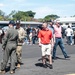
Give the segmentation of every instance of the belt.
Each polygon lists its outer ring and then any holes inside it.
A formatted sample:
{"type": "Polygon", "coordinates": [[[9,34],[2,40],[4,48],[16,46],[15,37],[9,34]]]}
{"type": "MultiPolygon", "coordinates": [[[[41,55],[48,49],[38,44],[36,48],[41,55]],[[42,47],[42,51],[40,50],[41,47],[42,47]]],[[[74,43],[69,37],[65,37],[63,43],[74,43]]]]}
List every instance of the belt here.
{"type": "Polygon", "coordinates": [[[60,39],[62,38],[60,37],[54,37],[60,39]]]}
{"type": "Polygon", "coordinates": [[[46,43],[48,44],[44,44],[42,45],[47,45],[51,43],[46,43]]]}

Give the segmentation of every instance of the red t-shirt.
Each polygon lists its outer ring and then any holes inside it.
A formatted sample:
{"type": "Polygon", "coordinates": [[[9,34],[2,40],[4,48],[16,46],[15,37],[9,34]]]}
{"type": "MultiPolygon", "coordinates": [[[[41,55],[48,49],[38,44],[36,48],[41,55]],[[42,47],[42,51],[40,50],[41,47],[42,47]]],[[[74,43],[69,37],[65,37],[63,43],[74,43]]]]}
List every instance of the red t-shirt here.
{"type": "Polygon", "coordinates": [[[50,41],[52,37],[52,31],[47,29],[48,30],[40,30],[38,34],[38,36],[41,40],[42,45],[43,44],[47,44],[52,43],[50,41]]]}

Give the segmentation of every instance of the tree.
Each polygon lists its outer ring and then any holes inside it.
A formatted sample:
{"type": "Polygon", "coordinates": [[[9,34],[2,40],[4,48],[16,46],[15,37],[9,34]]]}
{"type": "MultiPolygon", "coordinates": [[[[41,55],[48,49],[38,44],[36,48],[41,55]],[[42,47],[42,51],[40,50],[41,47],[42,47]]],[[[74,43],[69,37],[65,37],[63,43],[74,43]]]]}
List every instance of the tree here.
{"type": "Polygon", "coordinates": [[[1,9],[0,12],[0,16],[4,16],[5,14],[1,9]]]}
{"type": "Polygon", "coordinates": [[[10,14],[7,16],[10,18],[12,18],[13,15],[17,13],[16,12],[15,10],[12,10],[10,14]]]}
{"type": "Polygon", "coordinates": [[[27,21],[32,20],[32,18],[34,18],[35,13],[31,11],[23,12],[25,11],[20,11],[16,12],[13,16],[12,14],[13,19],[17,20],[18,18],[18,20],[27,21]]]}
{"type": "Polygon", "coordinates": [[[27,13],[29,17],[33,17],[34,19],[35,12],[29,11],[25,12],[27,13]]]}
{"type": "Polygon", "coordinates": [[[0,20],[4,20],[5,13],[1,10],[0,11],[0,20]]]}
{"type": "Polygon", "coordinates": [[[41,18],[38,19],[39,22],[43,22],[45,20],[41,18]]]}
{"type": "Polygon", "coordinates": [[[4,20],[2,16],[0,16],[0,20],[4,20]]]}
{"type": "Polygon", "coordinates": [[[59,16],[55,15],[51,14],[53,15],[49,15],[45,16],[44,21],[56,20],[54,19],[59,18],[59,16]]]}

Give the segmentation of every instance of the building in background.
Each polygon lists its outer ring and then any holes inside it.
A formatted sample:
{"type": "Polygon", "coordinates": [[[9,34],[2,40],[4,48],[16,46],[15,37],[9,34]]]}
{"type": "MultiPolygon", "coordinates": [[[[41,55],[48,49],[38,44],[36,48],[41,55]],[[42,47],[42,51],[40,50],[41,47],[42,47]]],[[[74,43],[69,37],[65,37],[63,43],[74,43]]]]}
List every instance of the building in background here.
{"type": "MultiPolygon", "coordinates": [[[[37,27],[38,25],[42,25],[42,23],[40,22],[34,22],[30,21],[30,22],[21,21],[21,26],[24,28],[28,27],[28,25],[31,27],[37,27]]],[[[1,28],[7,26],[8,26],[9,21],[0,21],[0,26],[1,28]]]]}
{"type": "Polygon", "coordinates": [[[75,17],[66,17],[62,18],[58,18],[54,21],[57,21],[63,26],[67,27],[68,25],[74,27],[75,27],[75,17]]]}

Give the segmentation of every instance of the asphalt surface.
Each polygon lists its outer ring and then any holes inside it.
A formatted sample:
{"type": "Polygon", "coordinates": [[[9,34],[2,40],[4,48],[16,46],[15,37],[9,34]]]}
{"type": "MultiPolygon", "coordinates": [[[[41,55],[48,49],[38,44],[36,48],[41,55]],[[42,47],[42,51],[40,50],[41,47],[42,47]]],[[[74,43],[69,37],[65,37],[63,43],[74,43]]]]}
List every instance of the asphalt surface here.
{"type": "MultiPolygon", "coordinates": [[[[57,53],[56,54],[58,58],[56,59],[58,60],[54,60],[53,65],[53,69],[45,68],[42,67],[42,61],[40,60],[39,62],[39,60],[41,57],[41,51],[39,46],[37,45],[29,45],[25,44],[24,46],[23,44],[22,55],[22,60],[23,64],[22,64],[20,69],[16,69],[15,74],[12,75],[61,75],[72,74],[70,75],[74,74],[75,75],[75,46],[74,45],[70,46],[69,45],[65,45],[65,49],[66,49],[68,55],[71,56],[69,59],[64,59],[64,57],[62,53],[60,48],[58,46],[57,49],[57,53]]],[[[0,62],[2,59],[2,49],[0,44],[0,62]]],[[[7,71],[5,75],[10,75],[9,71],[7,71]]],[[[1,73],[0,75],[2,75],[1,73]]]]}

